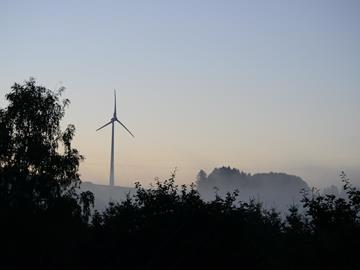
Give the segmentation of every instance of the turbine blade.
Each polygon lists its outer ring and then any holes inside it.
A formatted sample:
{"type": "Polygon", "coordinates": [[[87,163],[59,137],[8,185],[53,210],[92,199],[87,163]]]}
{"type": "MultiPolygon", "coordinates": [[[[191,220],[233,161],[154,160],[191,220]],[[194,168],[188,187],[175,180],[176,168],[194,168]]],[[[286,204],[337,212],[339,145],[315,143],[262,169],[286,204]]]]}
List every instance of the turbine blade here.
{"type": "Polygon", "coordinates": [[[135,136],[129,131],[125,125],[121,123],[117,118],[116,121],[122,125],[129,133],[131,136],[135,138],[135,136]]]}
{"type": "Polygon", "coordinates": [[[103,128],[112,123],[112,121],[111,121],[107,123],[96,130],[97,131],[103,128]]]}
{"type": "Polygon", "coordinates": [[[117,114],[116,103],[116,91],[114,88],[114,116],[115,118],[117,114]]]}

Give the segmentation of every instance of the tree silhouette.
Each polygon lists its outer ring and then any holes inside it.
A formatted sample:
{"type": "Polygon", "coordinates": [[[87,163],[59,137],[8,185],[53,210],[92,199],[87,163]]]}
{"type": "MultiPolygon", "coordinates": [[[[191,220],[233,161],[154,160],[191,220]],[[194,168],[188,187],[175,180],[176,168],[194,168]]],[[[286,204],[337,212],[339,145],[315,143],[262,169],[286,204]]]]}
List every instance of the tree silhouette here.
{"type": "Polygon", "coordinates": [[[2,239],[3,245],[7,247],[4,253],[10,268],[16,268],[24,262],[17,257],[26,258],[39,268],[42,264],[50,265],[56,253],[67,255],[72,253],[73,244],[76,238],[86,226],[94,199],[93,194],[89,192],[81,193],[77,190],[81,182],[78,171],[80,161],[84,159],[71,144],[75,131],[75,127],[69,124],[62,132],[60,124],[70,100],[60,100],[64,87],[54,92],[42,86],[36,85],[36,81],[31,78],[22,85],[15,83],[6,97],[9,105],[0,111],[0,232],[9,232],[2,239]],[[66,245],[63,239],[68,239],[66,245]]]}
{"type": "Polygon", "coordinates": [[[83,158],[71,144],[75,131],[75,127],[69,124],[63,132],[60,128],[60,122],[64,115],[66,106],[70,103],[68,99],[60,100],[64,87],[54,92],[42,86],[37,86],[35,80],[31,78],[22,85],[15,83],[6,97],[9,104],[7,108],[0,110],[0,168],[1,172],[0,191],[0,200],[9,207],[36,210],[40,209],[44,210],[54,207],[62,200],[75,200],[82,205],[82,213],[86,219],[89,215],[89,208],[93,199],[90,193],[84,193],[79,196],[76,191],[80,183],[78,171],[79,163],[83,158]]]}

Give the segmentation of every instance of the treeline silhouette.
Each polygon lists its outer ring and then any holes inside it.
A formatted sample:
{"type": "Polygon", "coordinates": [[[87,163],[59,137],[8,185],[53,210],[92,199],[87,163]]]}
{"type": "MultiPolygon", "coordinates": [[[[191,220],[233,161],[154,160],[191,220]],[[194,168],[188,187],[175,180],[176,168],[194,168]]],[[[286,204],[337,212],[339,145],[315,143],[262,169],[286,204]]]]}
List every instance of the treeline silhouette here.
{"type": "Polygon", "coordinates": [[[197,189],[205,200],[214,200],[216,195],[225,196],[227,192],[238,190],[238,200],[247,200],[254,198],[263,203],[263,206],[268,209],[275,207],[278,211],[286,212],[290,204],[299,203],[302,199],[301,190],[309,190],[307,183],[302,179],[300,177],[283,173],[276,173],[272,172],[268,173],[262,173],[250,174],[235,168],[224,167],[216,168],[207,175],[204,170],[200,170],[197,176],[197,189]]]}
{"type": "Polygon", "coordinates": [[[203,201],[195,185],[179,186],[175,184],[175,171],[168,180],[158,181],[148,189],[137,183],[135,194],[120,202],[111,202],[104,212],[92,211],[94,198],[91,192],[79,192],[80,177],[78,173],[79,163],[83,158],[71,144],[75,129],[71,124],[63,132],[59,126],[69,100],[60,100],[62,90],[55,92],[37,85],[33,78],[23,84],[15,84],[6,96],[9,105],[0,111],[0,228],[1,238],[0,269],[125,269],[250,269],[358,269],[358,249],[360,242],[360,191],[351,185],[345,174],[340,175],[346,198],[340,198],[332,194],[324,195],[314,190],[304,189],[300,212],[298,205],[291,206],[287,215],[282,215],[274,209],[265,209],[257,200],[238,201],[238,192],[227,193],[224,197],[216,196],[214,200],[203,201]]]}

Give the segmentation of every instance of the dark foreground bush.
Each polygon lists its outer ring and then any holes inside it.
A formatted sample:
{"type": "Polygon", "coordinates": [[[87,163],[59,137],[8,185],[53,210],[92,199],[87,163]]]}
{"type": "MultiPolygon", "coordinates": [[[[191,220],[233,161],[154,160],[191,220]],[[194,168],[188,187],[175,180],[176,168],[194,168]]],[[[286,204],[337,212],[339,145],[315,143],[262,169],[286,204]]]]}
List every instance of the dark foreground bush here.
{"type": "Polygon", "coordinates": [[[358,269],[357,253],[360,242],[359,211],[360,193],[344,178],[344,188],[349,198],[336,198],[332,195],[321,195],[314,192],[305,193],[301,213],[297,206],[290,207],[288,215],[284,216],[273,210],[265,210],[260,203],[254,201],[238,202],[236,192],[229,194],[224,198],[217,197],[214,201],[204,202],[194,187],[176,186],[173,177],[163,182],[157,182],[154,188],[144,189],[138,183],[136,194],[119,203],[111,203],[103,213],[94,212],[91,223],[87,224],[69,214],[59,215],[60,212],[45,211],[41,214],[25,214],[6,221],[7,227],[1,221],[2,243],[1,263],[11,269],[28,266],[34,266],[45,269],[62,269],[71,267],[91,269],[113,268],[150,269],[227,269],[358,269]]]}
{"type": "Polygon", "coordinates": [[[344,188],[349,198],[337,198],[332,195],[320,195],[315,192],[305,193],[301,212],[297,206],[292,206],[286,216],[281,215],[274,210],[265,210],[260,203],[254,201],[240,202],[236,200],[236,192],[229,194],[224,198],[217,197],[214,201],[206,202],[202,200],[194,187],[176,186],[173,177],[163,182],[157,182],[154,188],[144,189],[138,183],[136,194],[119,203],[111,203],[103,213],[95,212],[90,223],[84,223],[83,219],[77,218],[69,211],[74,208],[61,206],[62,211],[47,210],[36,214],[6,209],[2,209],[1,218],[5,212],[9,219],[1,221],[2,243],[1,263],[9,269],[31,266],[43,269],[61,269],[73,267],[91,269],[115,268],[146,269],[274,269],[358,269],[357,253],[360,242],[359,209],[360,193],[344,179],[344,188]]]}
{"type": "Polygon", "coordinates": [[[120,203],[111,203],[104,213],[94,213],[91,229],[97,248],[92,255],[101,257],[99,267],[106,259],[115,267],[125,266],[146,269],[224,268],[283,269],[357,269],[357,248],[360,243],[359,211],[360,192],[350,185],[346,177],[342,175],[345,191],[349,198],[337,198],[332,195],[321,195],[314,191],[304,193],[302,214],[297,206],[290,207],[288,215],[283,218],[274,210],[265,210],[260,203],[254,201],[246,202],[236,201],[237,193],[228,194],[225,198],[218,197],[212,202],[203,202],[194,187],[176,186],[174,182],[174,176],[163,182],[157,182],[155,188],[145,189],[137,183],[137,191],[135,195],[120,203]]]}

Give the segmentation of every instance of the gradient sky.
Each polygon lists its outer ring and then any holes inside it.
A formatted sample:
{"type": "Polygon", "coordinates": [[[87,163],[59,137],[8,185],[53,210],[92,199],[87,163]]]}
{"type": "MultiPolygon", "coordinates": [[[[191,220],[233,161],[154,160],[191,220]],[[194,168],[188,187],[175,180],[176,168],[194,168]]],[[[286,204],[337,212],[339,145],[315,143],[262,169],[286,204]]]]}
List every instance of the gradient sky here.
{"type": "Polygon", "coordinates": [[[113,88],[118,90],[118,117],[136,135],[134,140],[119,125],[116,130],[116,182],[120,185],[132,185],[137,180],[147,185],[155,176],[166,177],[174,167],[178,167],[178,183],[189,183],[194,181],[197,171],[202,168],[208,172],[216,166],[229,165],[251,172],[283,171],[301,176],[311,185],[323,186],[337,183],[339,171],[346,170],[354,182],[360,182],[360,1],[341,0],[257,1],[155,1],[0,1],[0,106],[5,106],[4,96],[14,82],[21,82],[32,76],[48,88],[67,87],[65,94],[71,101],[64,123],[74,123],[77,129],[75,145],[86,158],[81,167],[82,179],[100,183],[108,183],[111,127],[95,133],[96,128],[110,120],[113,108],[113,88]]]}

